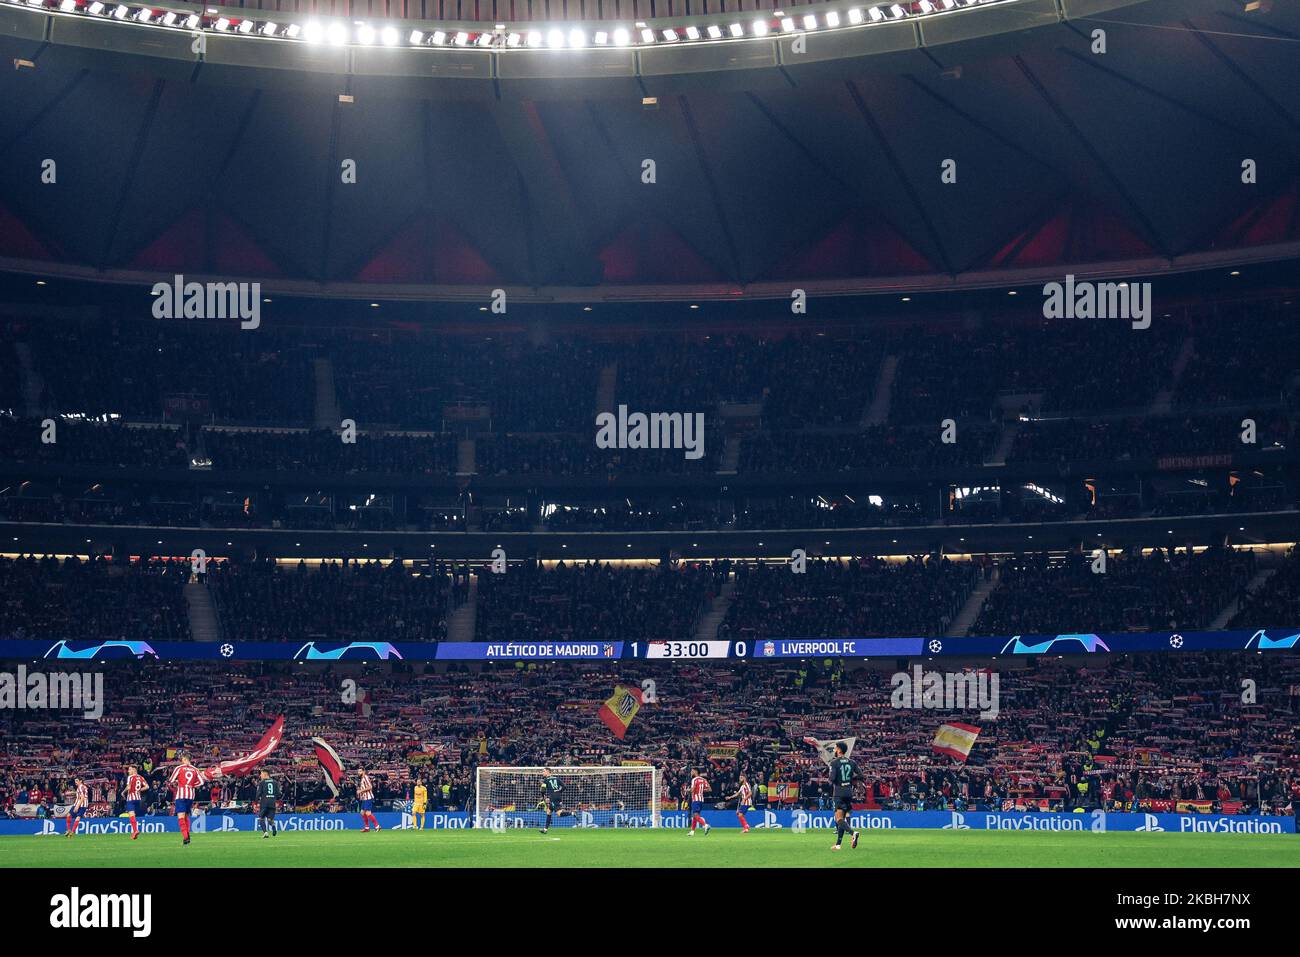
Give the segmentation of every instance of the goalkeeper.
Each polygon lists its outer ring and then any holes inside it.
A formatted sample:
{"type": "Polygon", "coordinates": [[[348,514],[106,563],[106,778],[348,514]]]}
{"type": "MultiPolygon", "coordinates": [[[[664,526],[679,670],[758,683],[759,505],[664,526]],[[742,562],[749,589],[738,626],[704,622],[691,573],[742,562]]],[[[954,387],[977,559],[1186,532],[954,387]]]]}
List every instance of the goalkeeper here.
{"type": "Polygon", "coordinates": [[[550,768],[543,768],[543,776],[540,785],[541,796],[536,806],[537,810],[545,810],[546,816],[544,825],[541,829],[541,833],[547,833],[552,823],[553,815],[564,816],[567,812],[561,807],[561,796],[563,789],[563,784],[550,768]]]}

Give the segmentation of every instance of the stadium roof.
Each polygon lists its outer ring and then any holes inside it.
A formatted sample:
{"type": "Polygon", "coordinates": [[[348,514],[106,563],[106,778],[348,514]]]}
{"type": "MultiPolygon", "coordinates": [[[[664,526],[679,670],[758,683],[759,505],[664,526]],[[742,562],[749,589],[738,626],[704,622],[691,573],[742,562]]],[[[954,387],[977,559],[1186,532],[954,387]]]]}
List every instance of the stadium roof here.
{"type": "Polygon", "coordinates": [[[0,269],[151,283],[163,275],[260,278],[277,291],[399,298],[482,298],[497,285],[538,299],[787,297],[793,284],[821,293],[1012,285],[1073,272],[1133,276],[1295,256],[1300,247],[1300,9],[1280,3],[1251,11],[1230,0],[1098,2],[1033,5],[1030,21],[1001,20],[993,34],[957,40],[912,29],[905,47],[804,63],[593,78],[509,78],[498,65],[485,80],[366,74],[352,57],[335,70],[266,68],[249,55],[222,63],[163,56],[139,41],[89,44],[17,26],[30,11],[0,7],[0,54],[16,63],[0,84],[0,269]],[[342,163],[356,160],[356,184],[341,182],[342,163]],[[942,163],[956,161],[956,183],[941,182],[942,163]],[[1242,183],[1245,160],[1254,161],[1258,182],[1242,183]],[[1097,29],[1106,31],[1106,53],[1091,52],[1097,29]],[[641,182],[645,159],[655,163],[655,183],[641,182]],[[55,161],[55,182],[42,182],[45,160],[55,161]]]}

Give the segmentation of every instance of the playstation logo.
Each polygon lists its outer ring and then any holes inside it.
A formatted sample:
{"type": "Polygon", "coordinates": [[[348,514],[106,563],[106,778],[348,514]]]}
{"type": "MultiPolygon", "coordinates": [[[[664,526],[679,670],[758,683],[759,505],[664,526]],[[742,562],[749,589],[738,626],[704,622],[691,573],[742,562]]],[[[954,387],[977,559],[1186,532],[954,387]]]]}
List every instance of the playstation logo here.
{"type": "Polygon", "coordinates": [[[962,830],[971,830],[970,825],[966,824],[964,816],[961,812],[952,811],[950,823],[943,825],[941,829],[962,830]]]}

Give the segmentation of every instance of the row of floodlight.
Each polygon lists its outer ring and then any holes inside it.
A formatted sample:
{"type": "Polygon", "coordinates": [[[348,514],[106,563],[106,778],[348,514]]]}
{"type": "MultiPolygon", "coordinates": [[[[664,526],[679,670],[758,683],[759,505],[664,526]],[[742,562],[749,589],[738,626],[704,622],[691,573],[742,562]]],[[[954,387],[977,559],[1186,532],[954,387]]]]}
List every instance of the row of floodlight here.
{"type": "Polygon", "coordinates": [[[645,23],[607,28],[581,26],[512,30],[499,23],[490,30],[403,29],[393,24],[375,25],[364,21],[320,20],[279,24],[271,20],[226,16],[214,7],[203,13],[180,11],[101,0],[6,0],[10,4],[170,28],[300,41],[310,44],[400,47],[441,47],[525,49],[580,49],[588,47],[628,47],[766,37],[773,34],[807,33],[891,21],[1000,2],[1005,0],[922,0],[789,15],[779,10],[746,23],[736,20],[705,25],[651,27],[645,23]]]}

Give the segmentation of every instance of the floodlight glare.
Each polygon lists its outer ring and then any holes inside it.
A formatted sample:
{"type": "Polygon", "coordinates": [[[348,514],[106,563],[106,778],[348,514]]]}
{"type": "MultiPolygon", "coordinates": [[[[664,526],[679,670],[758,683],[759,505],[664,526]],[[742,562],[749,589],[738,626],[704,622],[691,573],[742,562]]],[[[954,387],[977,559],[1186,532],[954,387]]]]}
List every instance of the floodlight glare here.
{"type": "Polygon", "coordinates": [[[686,35],[689,40],[698,40],[700,37],[700,32],[697,26],[688,26],[685,30],[686,35]]]}
{"type": "Polygon", "coordinates": [[[922,13],[928,14],[934,12],[935,8],[933,4],[930,0],[920,0],[918,5],[922,13]]]}
{"type": "Polygon", "coordinates": [[[134,19],[141,23],[149,23],[152,18],[152,10],[145,8],[141,8],[136,14],[134,19]]]}
{"type": "Polygon", "coordinates": [[[889,9],[892,16],[897,19],[902,18],[906,15],[906,12],[902,6],[898,4],[892,4],[889,9]]]}
{"type": "Polygon", "coordinates": [[[755,36],[765,36],[768,34],[769,30],[767,22],[763,20],[756,20],[752,25],[752,31],[755,36]]]}
{"type": "Polygon", "coordinates": [[[446,35],[444,31],[434,31],[430,38],[432,43],[436,45],[442,45],[446,39],[446,35]]]}
{"type": "Polygon", "coordinates": [[[625,28],[616,28],[613,34],[614,43],[618,46],[625,46],[629,44],[630,40],[630,36],[629,31],[625,28]]]}
{"type": "Polygon", "coordinates": [[[422,31],[417,30],[413,30],[408,38],[408,43],[411,45],[418,45],[422,44],[424,37],[422,31]]]}
{"type": "Polygon", "coordinates": [[[400,35],[396,27],[390,26],[385,26],[381,32],[381,42],[386,46],[395,46],[399,41],[400,35]]]}
{"type": "Polygon", "coordinates": [[[341,23],[331,23],[326,30],[326,38],[331,45],[340,46],[346,43],[347,37],[347,31],[341,23]]]}
{"type": "Polygon", "coordinates": [[[464,46],[468,42],[469,36],[467,32],[462,31],[455,33],[453,40],[453,44],[459,46],[464,46]]]}
{"type": "Polygon", "coordinates": [[[509,33],[507,36],[506,43],[507,47],[513,48],[518,47],[522,40],[522,36],[517,33],[509,33]]]}
{"type": "Polygon", "coordinates": [[[739,23],[734,23],[729,26],[729,31],[731,36],[737,38],[743,36],[743,28],[739,23]]]}
{"type": "Polygon", "coordinates": [[[661,31],[663,38],[666,42],[673,42],[679,39],[674,29],[665,29],[661,31]]]}
{"type": "Polygon", "coordinates": [[[847,16],[850,23],[855,25],[863,23],[863,14],[861,8],[851,8],[848,12],[847,16]]]}
{"type": "Polygon", "coordinates": [[[529,31],[527,38],[527,44],[531,47],[537,47],[542,45],[543,40],[540,31],[529,31]]]}
{"type": "MultiPolygon", "coordinates": [[[[217,19],[213,25],[215,30],[222,32],[226,31],[230,25],[230,21],[226,18],[222,17],[217,19]]],[[[120,7],[118,9],[126,9],[120,7]]]]}
{"type": "Polygon", "coordinates": [[[261,26],[261,33],[265,36],[270,37],[274,37],[278,30],[278,26],[276,23],[268,21],[261,26]]]}
{"type": "Polygon", "coordinates": [[[301,34],[302,30],[299,24],[295,23],[286,28],[285,34],[291,39],[295,39],[301,34]]]}
{"type": "Polygon", "coordinates": [[[707,28],[707,35],[712,39],[720,39],[722,36],[722,31],[720,27],[716,25],[712,25],[707,28]]]}
{"type": "Polygon", "coordinates": [[[807,30],[814,30],[817,26],[816,16],[811,14],[803,16],[803,27],[807,30]]]}
{"type": "Polygon", "coordinates": [[[485,47],[491,45],[494,38],[494,34],[488,33],[483,33],[478,36],[476,42],[478,46],[485,47]]]}
{"type": "Polygon", "coordinates": [[[551,29],[547,35],[547,43],[550,48],[561,48],[564,44],[564,36],[562,31],[558,29],[551,29]]]}
{"type": "Polygon", "coordinates": [[[593,36],[593,42],[597,45],[603,46],[607,44],[609,39],[607,31],[597,31],[593,36]]]}
{"type": "Polygon", "coordinates": [[[357,33],[357,38],[360,43],[364,45],[368,45],[374,42],[375,38],[375,31],[369,24],[358,24],[357,33]]]}
{"type": "Polygon", "coordinates": [[[655,35],[651,29],[646,28],[641,30],[641,38],[644,43],[651,44],[655,42],[655,35]]]}
{"type": "Polygon", "coordinates": [[[124,20],[127,16],[130,10],[124,5],[119,5],[114,8],[112,15],[115,19],[124,20]]]}
{"type": "Polygon", "coordinates": [[[828,26],[832,28],[840,26],[840,19],[838,11],[827,11],[826,18],[827,27],[828,26]]]}
{"type": "Polygon", "coordinates": [[[794,32],[796,28],[793,18],[787,17],[781,18],[781,27],[783,32],[789,33],[794,32]]]}
{"type": "Polygon", "coordinates": [[[884,19],[884,15],[878,7],[872,7],[869,11],[869,18],[873,21],[878,22],[884,19]]]}
{"type": "Polygon", "coordinates": [[[98,15],[104,11],[104,4],[96,0],[87,7],[88,12],[95,15],[98,15]]]}
{"type": "Polygon", "coordinates": [[[570,31],[568,40],[571,47],[580,48],[586,46],[586,34],[580,29],[574,29],[570,31]]]}
{"type": "Polygon", "coordinates": [[[59,8],[64,12],[73,12],[76,7],[76,0],[63,0],[59,8]]]}

